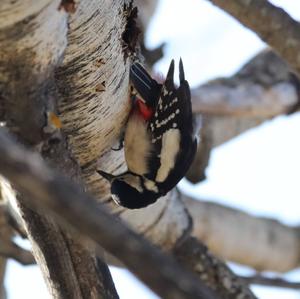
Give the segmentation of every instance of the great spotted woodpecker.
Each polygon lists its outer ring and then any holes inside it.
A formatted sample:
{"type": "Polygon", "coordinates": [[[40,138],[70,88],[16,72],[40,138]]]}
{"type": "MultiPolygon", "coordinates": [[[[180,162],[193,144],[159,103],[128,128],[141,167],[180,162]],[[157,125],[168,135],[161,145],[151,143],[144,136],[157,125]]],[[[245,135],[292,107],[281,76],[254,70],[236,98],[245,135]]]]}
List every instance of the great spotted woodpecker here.
{"type": "Polygon", "coordinates": [[[115,176],[99,170],[97,172],[111,183],[111,192],[113,200],[119,205],[132,209],[141,208],[153,203],[160,197],[164,195],[174,187],[184,176],[193,160],[196,151],[197,143],[193,130],[190,90],[188,83],[185,79],[182,61],[180,58],[179,71],[180,86],[176,88],[173,81],[174,73],[174,59],[171,63],[164,84],[157,83],[139,63],[133,63],[130,72],[130,79],[134,89],[132,93],[133,107],[125,130],[124,145],[125,155],[128,171],[115,176]]]}

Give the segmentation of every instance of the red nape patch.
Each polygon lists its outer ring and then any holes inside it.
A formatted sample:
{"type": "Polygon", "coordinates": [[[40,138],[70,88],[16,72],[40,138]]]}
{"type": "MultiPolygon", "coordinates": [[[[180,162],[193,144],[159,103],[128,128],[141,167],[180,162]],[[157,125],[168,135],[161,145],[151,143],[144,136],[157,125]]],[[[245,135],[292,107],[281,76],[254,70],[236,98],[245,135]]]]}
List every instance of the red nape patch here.
{"type": "Polygon", "coordinates": [[[145,120],[149,120],[152,117],[153,113],[153,112],[152,108],[148,107],[142,100],[138,99],[136,100],[138,107],[139,111],[142,116],[145,120]]]}

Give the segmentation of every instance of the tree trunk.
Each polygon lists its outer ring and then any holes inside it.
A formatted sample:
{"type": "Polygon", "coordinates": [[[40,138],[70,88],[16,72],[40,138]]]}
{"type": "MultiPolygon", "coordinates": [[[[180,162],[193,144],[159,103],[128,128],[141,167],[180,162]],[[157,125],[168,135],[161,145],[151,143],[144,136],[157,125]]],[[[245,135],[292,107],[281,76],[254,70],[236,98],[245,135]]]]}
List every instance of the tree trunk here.
{"type": "MultiPolygon", "coordinates": [[[[75,180],[80,181],[80,169],[68,149],[67,141],[64,135],[60,130],[60,122],[56,115],[56,107],[59,97],[54,80],[54,71],[61,61],[67,43],[68,15],[60,1],[41,1],[37,4],[33,1],[16,2],[6,1],[1,3],[0,8],[1,19],[0,24],[0,61],[0,98],[2,110],[1,116],[9,129],[15,133],[19,141],[38,150],[48,162],[70,176],[75,180]]],[[[17,200],[27,233],[32,244],[35,257],[41,268],[50,292],[54,298],[118,298],[112,283],[106,283],[110,278],[107,271],[97,267],[96,258],[59,228],[53,220],[46,216],[40,215],[25,206],[22,198],[18,195],[17,200]]]]}

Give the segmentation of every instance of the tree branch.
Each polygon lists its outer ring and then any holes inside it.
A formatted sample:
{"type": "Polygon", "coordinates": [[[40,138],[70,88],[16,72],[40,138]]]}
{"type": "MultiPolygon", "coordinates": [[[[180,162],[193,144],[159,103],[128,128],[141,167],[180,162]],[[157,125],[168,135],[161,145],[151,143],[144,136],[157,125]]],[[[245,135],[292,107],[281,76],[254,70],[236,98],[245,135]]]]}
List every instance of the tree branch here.
{"type": "Polygon", "coordinates": [[[271,278],[259,275],[253,275],[255,276],[251,276],[245,277],[247,276],[242,276],[240,277],[244,282],[248,284],[261,285],[272,287],[276,287],[292,289],[296,289],[296,290],[300,289],[300,283],[298,282],[293,282],[285,280],[281,278],[271,278]]]}
{"type": "Polygon", "coordinates": [[[204,242],[213,253],[222,258],[246,265],[250,266],[258,271],[262,271],[266,270],[284,272],[291,270],[299,266],[300,258],[299,252],[300,244],[300,237],[298,228],[285,225],[275,220],[259,217],[255,217],[235,209],[226,207],[215,203],[195,200],[185,196],[183,200],[193,219],[194,225],[192,235],[204,242]],[[222,219],[222,223],[220,226],[220,219],[222,219]]]}
{"type": "Polygon", "coordinates": [[[269,50],[265,50],[257,55],[239,70],[234,76],[227,78],[219,78],[200,86],[192,91],[192,99],[194,116],[200,114],[202,117],[202,127],[200,131],[201,146],[199,146],[195,159],[187,175],[188,179],[195,183],[205,179],[205,170],[209,160],[211,149],[233,138],[249,129],[259,125],[265,121],[279,115],[292,113],[298,111],[300,106],[300,84],[298,79],[291,72],[286,63],[273,52],[269,50]]]}
{"type": "MultiPolygon", "coordinates": [[[[30,145],[40,152],[47,161],[52,163],[74,180],[80,180],[80,168],[72,156],[67,140],[60,130],[61,124],[57,116],[57,102],[59,98],[54,77],[54,70],[61,62],[63,53],[67,44],[68,16],[66,12],[60,8],[61,0],[44,0],[33,6],[33,1],[14,2],[5,0],[1,4],[0,13],[1,17],[0,26],[0,62],[1,66],[0,91],[1,113],[8,128],[13,131],[21,142],[30,145]]],[[[77,244],[66,235],[51,218],[46,215],[39,215],[26,206],[26,201],[17,195],[17,205],[23,220],[36,260],[40,266],[50,292],[56,298],[86,298],[95,297],[118,298],[115,289],[111,287],[112,283],[105,285],[106,280],[102,279],[108,272],[99,273],[93,254],[77,244]]]]}
{"type": "MultiPolygon", "coordinates": [[[[0,193],[0,244],[7,242],[11,242],[13,235],[11,228],[7,224],[7,219],[4,207],[3,200],[1,192],[0,193]]],[[[0,256],[0,299],[5,299],[7,298],[5,286],[5,284],[4,286],[7,263],[7,258],[3,256],[0,256]]]]}
{"type": "Polygon", "coordinates": [[[24,249],[20,247],[12,241],[14,234],[13,229],[10,222],[10,216],[8,213],[7,207],[4,202],[1,201],[1,198],[5,198],[5,192],[3,189],[5,188],[2,181],[0,179],[0,256],[4,258],[10,258],[14,259],[20,263],[24,265],[28,265],[35,264],[35,260],[31,252],[24,249]]]}
{"type": "Polygon", "coordinates": [[[7,259],[2,257],[0,257],[0,299],[6,299],[7,297],[5,288],[4,283],[5,276],[7,263],[7,259]]]}
{"type": "Polygon", "coordinates": [[[30,265],[35,264],[35,260],[33,256],[30,251],[28,251],[20,247],[11,241],[9,242],[5,240],[1,239],[0,240],[1,243],[0,248],[0,255],[3,257],[7,258],[11,258],[17,261],[23,265],[30,265]]]}
{"type": "Polygon", "coordinates": [[[244,25],[254,31],[259,37],[273,48],[284,60],[288,62],[290,66],[297,74],[300,78],[300,56],[299,52],[300,46],[300,24],[289,16],[284,10],[274,5],[268,1],[262,0],[251,0],[247,1],[241,0],[232,1],[216,0],[208,0],[218,6],[233,16],[244,25]]]}
{"type": "Polygon", "coordinates": [[[66,178],[51,171],[38,155],[21,149],[18,145],[10,140],[2,130],[0,134],[0,171],[21,193],[26,194],[26,202],[31,206],[51,212],[58,219],[61,224],[69,224],[83,234],[82,237],[87,236],[123,262],[132,271],[155,291],[164,298],[216,298],[203,284],[191,274],[180,268],[171,258],[164,255],[120,222],[114,217],[110,215],[88,195],[66,178]],[[126,239],[126,242],[119,243],[121,239],[126,239]]]}
{"type": "Polygon", "coordinates": [[[295,78],[287,64],[272,51],[270,49],[266,49],[254,57],[241,68],[234,76],[227,78],[219,78],[198,87],[192,90],[192,95],[193,113],[196,114],[200,113],[209,116],[228,116],[238,118],[252,118],[269,119],[275,116],[288,113],[299,107],[299,81],[295,78]]]}
{"type": "Polygon", "coordinates": [[[251,298],[256,298],[244,282],[230,270],[225,264],[221,262],[208,251],[206,246],[202,245],[199,241],[192,237],[191,236],[174,248],[174,253],[178,260],[186,267],[198,275],[198,277],[202,280],[218,294],[222,299],[251,298]]]}

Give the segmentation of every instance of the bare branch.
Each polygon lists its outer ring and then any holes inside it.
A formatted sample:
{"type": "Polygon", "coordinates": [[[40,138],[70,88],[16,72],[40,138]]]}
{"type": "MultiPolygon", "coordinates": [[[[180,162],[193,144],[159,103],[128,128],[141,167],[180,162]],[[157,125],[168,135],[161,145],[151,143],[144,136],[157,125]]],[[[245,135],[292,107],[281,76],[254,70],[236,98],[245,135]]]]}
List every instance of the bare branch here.
{"type": "Polygon", "coordinates": [[[15,259],[17,261],[23,265],[30,265],[35,264],[35,260],[33,256],[30,251],[28,251],[20,247],[11,241],[6,240],[2,240],[0,237],[0,254],[2,257],[15,259]]]}
{"type": "Polygon", "coordinates": [[[0,172],[15,185],[18,190],[27,195],[26,201],[29,205],[52,212],[62,224],[69,224],[84,235],[88,236],[98,244],[122,261],[132,271],[155,291],[164,298],[215,298],[203,284],[191,274],[180,268],[171,258],[164,255],[128,228],[122,223],[118,222],[116,218],[110,215],[88,195],[66,178],[51,171],[38,155],[21,149],[18,145],[10,140],[4,132],[0,132],[0,172]],[[126,242],[119,243],[125,238],[126,242]]]}
{"type": "Polygon", "coordinates": [[[298,97],[294,86],[289,82],[281,82],[269,87],[263,86],[255,82],[246,82],[246,84],[230,85],[225,82],[218,82],[217,80],[212,83],[203,86],[193,91],[193,113],[202,113],[207,115],[239,117],[255,117],[265,119],[271,118],[275,116],[288,113],[293,106],[297,103],[298,97]]]}
{"type": "Polygon", "coordinates": [[[202,245],[199,241],[192,237],[190,237],[174,248],[174,253],[178,260],[186,267],[196,273],[197,273],[198,277],[219,294],[220,298],[227,299],[245,298],[252,299],[256,298],[244,282],[231,271],[225,264],[221,262],[208,251],[206,246],[202,245]]]}
{"type": "Polygon", "coordinates": [[[300,289],[300,283],[298,282],[293,282],[285,280],[281,278],[273,278],[267,277],[260,275],[256,275],[252,276],[242,276],[240,277],[244,282],[248,284],[261,285],[272,287],[276,287],[292,289],[300,289]]]}
{"type": "Polygon", "coordinates": [[[265,50],[252,59],[233,76],[228,78],[221,78],[214,80],[196,88],[192,91],[193,113],[202,115],[202,127],[200,132],[201,146],[199,146],[195,159],[186,177],[194,183],[198,182],[205,179],[205,170],[208,163],[211,149],[233,138],[249,129],[259,125],[263,122],[278,115],[288,114],[299,110],[300,96],[300,84],[298,79],[291,72],[286,63],[273,52],[269,50],[265,50]]]}
{"type": "MultiPolygon", "coordinates": [[[[7,219],[5,211],[5,206],[4,206],[2,197],[0,191],[0,244],[5,241],[8,240],[10,241],[13,235],[11,228],[7,225],[7,219]]],[[[7,298],[5,286],[4,284],[6,271],[7,264],[7,260],[6,257],[0,256],[0,299],[5,299],[7,298]]]]}
{"type": "Polygon", "coordinates": [[[300,24],[289,16],[284,10],[274,5],[268,1],[262,0],[250,0],[246,1],[242,0],[231,1],[217,0],[208,0],[223,9],[233,16],[243,24],[255,32],[259,37],[273,48],[284,60],[288,62],[290,66],[298,75],[300,78],[300,56],[299,52],[300,46],[300,24]]]}
{"type": "Polygon", "coordinates": [[[299,266],[300,258],[299,254],[300,242],[300,237],[298,229],[294,227],[290,227],[275,220],[259,217],[255,217],[248,214],[232,208],[225,207],[216,203],[194,200],[188,197],[184,197],[184,202],[193,219],[194,225],[192,234],[198,239],[204,242],[214,254],[227,260],[250,266],[259,271],[267,270],[283,272],[293,269],[299,266]],[[222,223],[220,225],[220,219],[222,219],[222,223]]]}
{"type": "MultiPolygon", "coordinates": [[[[7,205],[2,201],[0,201],[0,255],[4,258],[10,258],[14,259],[20,263],[24,265],[28,265],[35,264],[35,260],[31,252],[20,247],[16,244],[12,240],[14,236],[14,229],[11,224],[11,218],[8,211],[7,205]]],[[[0,199],[5,197],[4,185],[1,178],[0,183],[0,199]]]]}
{"type": "Polygon", "coordinates": [[[141,52],[143,56],[145,59],[146,64],[150,67],[151,67],[164,56],[164,50],[165,44],[163,43],[157,47],[153,49],[148,49],[145,45],[143,34],[140,40],[141,40],[141,52]]]}
{"type": "Polygon", "coordinates": [[[6,270],[7,262],[6,258],[4,258],[0,257],[0,299],[6,299],[7,297],[5,288],[4,283],[5,276],[6,270]]]}
{"type": "Polygon", "coordinates": [[[237,118],[253,118],[268,119],[278,115],[285,114],[295,110],[295,106],[299,108],[299,82],[294,77],[288,65],[273,52],[268,49],[258,54],[240,69],[234,76],[227,78],[219,78],[207,83],[192,90],[193,113],[197,113],[204,114],[208,116],[229,116],[237,118]]]}

